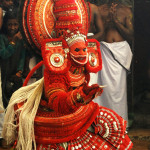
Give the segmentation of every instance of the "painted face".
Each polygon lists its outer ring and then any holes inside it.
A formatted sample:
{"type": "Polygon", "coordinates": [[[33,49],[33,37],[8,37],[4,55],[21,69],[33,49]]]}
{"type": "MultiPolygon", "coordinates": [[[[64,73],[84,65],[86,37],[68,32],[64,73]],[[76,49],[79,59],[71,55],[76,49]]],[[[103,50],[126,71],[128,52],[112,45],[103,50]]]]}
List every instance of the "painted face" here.
{"type": "Polygon", "coordinates": [[[19,28],[19,24],[17,19],[8,19],[7,24],[7,32],[9,36],[13,36],[17,33],[19,28]]]}
{"type": "Polygon", "coordinates": [[[70,45],[70,53],[72,60],[78,64],[83,65],[87,63],[88,55],[85,42],[78,42],[74,43],[71,47],[70,45]]]}

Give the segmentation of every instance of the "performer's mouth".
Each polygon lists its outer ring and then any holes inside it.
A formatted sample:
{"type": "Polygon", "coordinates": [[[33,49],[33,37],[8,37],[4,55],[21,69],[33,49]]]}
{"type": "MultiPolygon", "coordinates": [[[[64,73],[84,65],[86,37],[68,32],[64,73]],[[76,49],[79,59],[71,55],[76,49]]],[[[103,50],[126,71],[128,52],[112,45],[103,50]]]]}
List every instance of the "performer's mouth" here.
{"type": "Polygon", "coordinates": [[[88,58],[87,55],[81,56],[76,56],[71,54],[71,57],[76,63],[81,64],[86,64],[88,59],[86,58],[88,58]]]}
{"type": "Polygon", "coordinates": [[[86,64],[87,62],[87,57],[72,57],[72,59],[76,62],[80,64],[86,64]]]}
{"type": "Polygon", "coordinates": [[[81,61],[81,62],[86,60],[86,57],[81,57],[79,58],[75,58],[76,60],[81,61]]]}

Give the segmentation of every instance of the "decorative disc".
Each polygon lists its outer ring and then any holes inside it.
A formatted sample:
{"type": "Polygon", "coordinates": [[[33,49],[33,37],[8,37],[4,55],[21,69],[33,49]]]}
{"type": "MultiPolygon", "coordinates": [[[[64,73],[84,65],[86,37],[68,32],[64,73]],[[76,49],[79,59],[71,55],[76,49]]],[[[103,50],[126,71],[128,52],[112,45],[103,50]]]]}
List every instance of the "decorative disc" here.
{"type": "Polygon", "coordinates": [[[64,63],[64,59],[63,55],[62,55],[59,53],[55,53],[50,56],[50,60],[51,64],[55,67],[61,67],[64,63]]]}

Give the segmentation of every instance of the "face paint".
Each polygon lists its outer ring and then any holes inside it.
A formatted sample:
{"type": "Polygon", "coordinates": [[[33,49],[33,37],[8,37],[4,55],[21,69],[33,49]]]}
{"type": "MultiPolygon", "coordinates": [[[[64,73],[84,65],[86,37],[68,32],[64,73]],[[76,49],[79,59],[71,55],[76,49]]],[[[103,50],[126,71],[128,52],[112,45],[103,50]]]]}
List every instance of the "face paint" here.
{"type": "Polygon", "coordinates": [[[77,42],[70,46],[70,53],[72,60],[78,64],[83,65],[87,63],[88,55],[85,42],[81,41],[79,42],[77,42]]]}

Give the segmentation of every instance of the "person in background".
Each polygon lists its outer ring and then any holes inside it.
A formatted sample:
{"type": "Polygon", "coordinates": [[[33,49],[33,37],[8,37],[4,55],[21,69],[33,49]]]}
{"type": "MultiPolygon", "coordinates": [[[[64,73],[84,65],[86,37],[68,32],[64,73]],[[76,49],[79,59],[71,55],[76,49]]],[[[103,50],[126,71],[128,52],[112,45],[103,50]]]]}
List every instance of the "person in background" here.
{"type": "Polygon", "coordinates": [[[13,0],[3,0],[1,3],[1,7],[3,11],[3,17],[7,11],[12,11],[12,10],[14,6],[13,0]]]}
{"type": "Polygon", "coordinates": [[[104,41],[101,42],[101,49],[103,64],[102,63],[103,69],[98,74],[98,83],[102,85],[106,85],[106,86],[103,93],[101,97],[98,98],[94,101],[101,105],[111,109],[118,113],[121,116],[126,120],[128,120],[127,103],[127,82],[126,84],[127,71],[129,71],[132,58],[132,54],[129,43],[131,43],[133,38],[133,31],[132,12],[130,8],[122,4],[120,1],[116,0],[109,0],[108,3],[98,6],[99,8],[99,12],[101,15],[105,29],[104,32],[105,33],[104,37],[104,41]]]}
{"type": "MultiPolygon", "coordinates": [[[[24,66],[25,56],[25,52],[24,43],[22,39],[22,37],[19,30],[19,25],[17,16],[17,12],[13,11],[7,11],[3,19],[2,34],[0,34],[0,53],[1,67],[1,71],[2,91],[2,98],[4,107],[6,108],[9,102],[9,100],[14,91],[21,87],[22,85],[22,74],[24,66]]],[[[3,139],[1,139],[1,144],[0,146],[5,148],[6,144],[5,146],[3,139]]]]}
{"type": "Polygon", "coordinates": [[[108,3],[106,3],[97,7],[99,7],[99,13],[101,14],[101,18],[102,18],[105,29],[104,31],[105,35],[105,37],[104,41],[108,42],[109,43],[117,42],[126,40],[129,43],[131,43],[133,39],[133,16],[132,11],[130,7],[128,7],[122,3],[118,0],[109,0],[108,3]]]}
{"type": "Polygon", "coordinates": [[[8,11],[4,17],[3,32],[4,33],[0,35],[0,56],[1,60],[2,78],[2,84],[3,102],[5,107],[7,107],[9,100],[9,99],[14,91],[20,87],[22,86],[22,74],[24,66],[25,56],[25,51],[24,42],[22,39],[21,32],[20,34],[19,28],[19,24],[17,16],[17,13],[13,11],[8,11]]]}
{"type": "Polygon", "coordinates": [[[90,3],[91,2],[87,2],[87,0],[85,0],[86,5],[88,14],[89,21],[88,22],[89,26],[88,31],[88,35],[87,35],[89,39],[95,39],[99,41],[102,41],[103,39],[104,31],[103,22],[100,14],[98,8],[99,7],[95,5],[90,3]]]}

